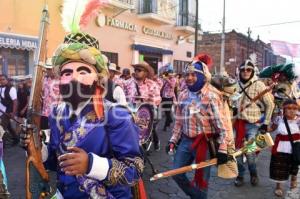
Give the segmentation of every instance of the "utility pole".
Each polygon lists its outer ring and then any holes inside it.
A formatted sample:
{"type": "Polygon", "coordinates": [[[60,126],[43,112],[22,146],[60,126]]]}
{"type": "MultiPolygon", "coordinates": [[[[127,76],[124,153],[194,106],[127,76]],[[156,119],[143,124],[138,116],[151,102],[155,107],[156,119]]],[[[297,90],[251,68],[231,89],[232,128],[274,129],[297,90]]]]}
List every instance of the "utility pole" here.
{"type": "Polygon", "coordinates": [[[197,53],[198,43],[198,27],[199,29],[198,24],[198,0],[194,0],[196,1],[196,14],[195,18],[196,16],[195,23],[195,43],[194,52],[194,56],[196,56],[198,52],[197,53]]]}
{"type": "Polygon", "coordinates": [[[225,72],[224,64],[225,56],[225,0],[223,0],[223,13],[222,26],[221,43],[221,52],[220,65],[220,69],[219,74],[224,74],[225,72]]]}
{"type": "Polygon", "coordinates": [[[251,32],[250,27],[248,27],[248,31],[247,32],[248,36],[247,43],[247,59],[249,57],[250,51],[250,41],[252,30],[251,32]]]}

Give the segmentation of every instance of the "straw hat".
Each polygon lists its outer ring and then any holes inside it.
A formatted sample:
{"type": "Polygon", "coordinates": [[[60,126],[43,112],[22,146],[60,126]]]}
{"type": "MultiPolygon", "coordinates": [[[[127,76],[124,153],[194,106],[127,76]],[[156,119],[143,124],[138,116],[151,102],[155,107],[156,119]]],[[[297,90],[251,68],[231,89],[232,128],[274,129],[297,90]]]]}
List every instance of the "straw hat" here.
{"type": "Polygon", "coordinates": [[[117,71],[117,67],[115,63],[111,63],[108,65],[108,69],[117,73],[117,74],[121,74],[121,73],[118,69],[117,71]]]}
{"type": "Polygon", "coordinates": [[[136,64],[131,65],[135,68],[142,68],[148,72],[148,78],[152,78],[155,74],[154,70],[147,62],[143,61],[143,62],[136,64]]]}

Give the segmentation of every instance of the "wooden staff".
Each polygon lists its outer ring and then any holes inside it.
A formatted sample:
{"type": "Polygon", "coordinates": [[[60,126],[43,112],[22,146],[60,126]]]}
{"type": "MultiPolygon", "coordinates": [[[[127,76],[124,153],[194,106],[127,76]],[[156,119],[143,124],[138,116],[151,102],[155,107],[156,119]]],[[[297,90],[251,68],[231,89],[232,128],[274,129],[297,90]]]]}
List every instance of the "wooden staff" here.
{"type": "MultiPolygon", "coordinates": [[[[150,178],[150,181],[154,181],[160,179],[188,172],[194,170],[203,168],[217,164],[217,158],[214,158],[209,160],[195,164],[171,170],[161,173],[157,174],[150,178]]],[[[260,134],[254,138],[245,143],[244,147],[243,147],[231,155],[234,159],[238,156],[249,152],[249,145],[251,145],[255,142],[257,145],[256,150],[252,151],[254,152],[259,151],[266,147],[269,147],[274,145],[273,139],[269,133],[265,133],[267,134],[260,134]]]]}

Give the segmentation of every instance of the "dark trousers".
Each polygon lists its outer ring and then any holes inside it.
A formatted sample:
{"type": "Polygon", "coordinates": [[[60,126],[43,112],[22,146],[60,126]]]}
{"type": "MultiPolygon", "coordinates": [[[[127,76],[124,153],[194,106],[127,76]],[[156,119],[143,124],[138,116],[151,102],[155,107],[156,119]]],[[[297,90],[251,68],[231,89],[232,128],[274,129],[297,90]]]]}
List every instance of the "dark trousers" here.
{"type": "Polygon", "coordinates": [[[44,116],[41,116],[40,125],[40,127],[43,131],[45,129],[49,129],[48,117],[44,116]]]}
{"type": "Polygon", "coordinates": [[[164,128],[169,127],[172,122],[173,122],[171,114],[173,102],[173,98],[162,98],[162,105],[163,111],[165,114],[166,118],[164,126],[164,128]]]}
{"type": "Polygon", "coordinates": [[[159,142],[159,139],[157,134],[156,129],[157,122],[154,122],[153,126],[152,135],[153,142],[156,146],[159,142]]]}
{"type": "Polygon", "coordinates": [[[6,132],[10,133],[11,136],[13,140],[19,140],[19,138],[16,132],[12,127],[11,125],[9,116],[8,116],[5,114],[4,113],[1,117],[1,124],[3,128],[6,132]]]}
{"type": "MultiPolygon", "coordinates": [[[[180,142],[175,154],[174,159],[174,164],[173,169],[178,169],[178,168],[190,165],[194,162],[196,154],[196,151],[191,149],[191,146],[193,142],[193,139],[188,138],[185,136],[183,136],[181,142],[180,142]]],[[[191,182],[185,173],[182,174],[180,174],[173,176],[173,178],[179,187],[192,199],[207,199],[207,188],[205,188],[201,189],[196,186],[192,185],[191,182]]],[[[208,182],[210,177],[210,167],[207,167],[203,169],[204,173],[203,178],[204,179],[208,182]]],[[[207,156],[208,158],[208,153],[207,156]]]]}

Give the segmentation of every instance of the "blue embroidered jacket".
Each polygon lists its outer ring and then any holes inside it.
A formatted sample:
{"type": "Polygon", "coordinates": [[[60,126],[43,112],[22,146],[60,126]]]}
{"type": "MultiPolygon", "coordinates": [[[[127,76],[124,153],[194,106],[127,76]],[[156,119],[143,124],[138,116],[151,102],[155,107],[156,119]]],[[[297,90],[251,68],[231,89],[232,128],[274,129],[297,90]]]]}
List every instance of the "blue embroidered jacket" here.
{"type": "Polygon", "coordinates": [[[48,146],[48,158],[45,164],[48,169],[57,171],[58,182],[57,187],[65,199],[106,198],[132,198],[131,187],[138,181],[143,170],[143,160],[139,149],[138,132],[138,128],[135,124],[129,111],[125,108],[119,106],[115,106],[106,108],[105,120],[101,121],[97,118],[93,108],[93,104],[89,104],[84,107],[79,116],[71,115],[70,108],[66,105],[54,109],[52,114],[49,119],[51,131],[50,142],[48,146]],[[81,176],[68,176],[60,169],[57,161],[57,157],[67,152],[66,147],[75,146],[85,150],[89,155],[89,170],[87,175],[81,176]],[[104,167],[95,159],[101,159],[108,162],[107,171],[102,171],[104,167]],[[92,169],[96,175],[90,175],[92,169]],[[104,176],[96,178],[102,172],[104,176]]]}

